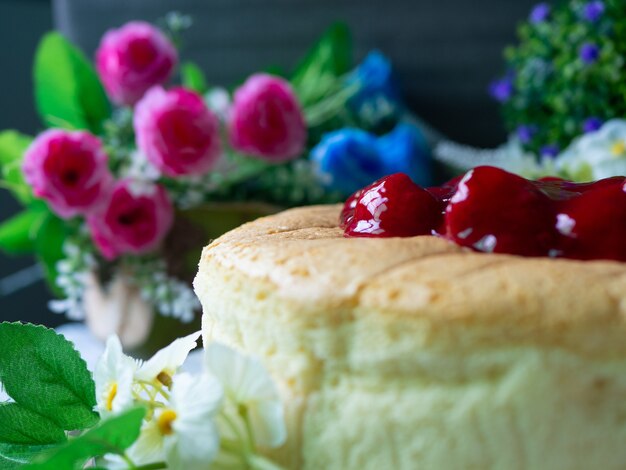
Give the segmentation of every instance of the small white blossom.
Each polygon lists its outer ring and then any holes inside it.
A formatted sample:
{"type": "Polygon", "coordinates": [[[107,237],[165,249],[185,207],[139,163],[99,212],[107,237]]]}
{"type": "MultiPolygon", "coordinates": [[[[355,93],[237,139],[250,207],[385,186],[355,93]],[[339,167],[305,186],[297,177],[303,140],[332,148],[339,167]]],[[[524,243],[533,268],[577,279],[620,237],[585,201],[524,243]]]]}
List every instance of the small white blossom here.
{"type": "Polygon", "coordinates": [[[584,135],[574,140],[570,146],[556,158],[556,165],[568,178],[581,182],[591,181],[609,177],[626,175],[626,120],[620,119],[614,119],[607,122],[598,130],[584,135]]]}
{"type": "Polygon", "coordinates": [[[205,96],[205,101],[207,105],[222,121],[226,121],[230,112],[231,104],[230,96],[227,90],[221,87],[214,87],[205,96]]]}
{"type": "Polygon", "coordinates": [[[252,428],[254,441],[263,447],[278,447],[286,441],[286,432],[283,406],[272,378],[260,362],[256,359],[243,356],[225,345],[213,343],[205,349],[205,362],[208,372],[217,377],[224,387],[226,401],[234,405],[231,409],[238,411],[244,406],[252,428]]]}
{"type": "Polygon", "coordinates": [[[151,382],[156,380],[169,387],[172,381],[172,378],[183,364],[191,350],[197,346],[197,341],[202,332],[196,332],[185,337],[177,339],[173,343],[157,352],[154,356],[140,366],[136,373],[135,378],[142,381],[151,382]]]}
{"type": "Polygon", "coordinates": [[[223,388],[216,379],[206,374],[195,377],[188,374],[180,374],[175,377],[171,398],[155,411],[154,417],[144,423],[139,439],[128,451],[128,455],[136,465],[165,460],[169,468],[174,470],[201,469],[209,468],[211,463],[219,452],[220,442],[218,430],[215,420],[220,409],[223,396],[223,388]]]}
{"type": "Polygon", "coordinates": [[[113,413],[118,413],[127,409],[133,406],[133,379],[137,364],[133,359],[123,354],[121,342],[117,336],[111,336],[107,342],[105,351],[95,367],[94,376],[97,402],[96,409],[103,417],[113,413]]]}

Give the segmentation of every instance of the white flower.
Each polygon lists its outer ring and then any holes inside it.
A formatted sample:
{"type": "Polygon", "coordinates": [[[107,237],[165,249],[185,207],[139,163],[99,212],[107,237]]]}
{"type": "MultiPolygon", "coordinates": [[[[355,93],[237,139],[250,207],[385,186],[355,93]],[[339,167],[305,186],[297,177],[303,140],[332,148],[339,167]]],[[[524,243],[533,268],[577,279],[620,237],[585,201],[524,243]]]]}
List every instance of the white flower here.
{"type": "Polygon", "coordinates": [[[169,388],[172,383],[172,378],[183,364],[191,350],[197,346],[197,341],[202,332],[197,332],[176,340],[168,346],[162,349],[146,362],[141,365],[134,377],[138,380],[147,382],[158,381],[169,388]]]}
{"type": "Polygon", "coordinates": [[[278,447],[286,441],[286,432],[284,420],[284,412],[280,398],[271,377],[263,366],[257,359],[245,357],[226,346],[213,342],[205,351],[205,362],[208,371],[217,377],[224,387],[226,400],[234,404],[234,409],[239,411],[245,407],[252,429],[255,442],[264,447],[278,447]]]}
{"type": "Polygon", "coordinates": [[[133,395],[132,391],[134,374],[137,366],[136,362],[131,358],[123,354],[121,342],[117,336],[113,336],[108,339],[105,351],[95,367],[94,378],[96,389],[97,404],[96,409],[103,417],[109,414],[118,413],[127,409],[133,405],[133,395]]]}
{"type": "Polygon", "coordinates": [[[199,469],[209,468],[212,461],[219,453],[220,441],[215,419],[220,410],[223,394],[223,388],[215,378],[208,375],[192,376],[188,374],[180,374],[175,377],[170,400],[155,411],[153,418],[143,424],[139,440],[128,450],[128,455],[136,465],[165,460],[169,468],[174,470],[199,469]]]}
{"type": "Polygon", "coordinates": [[[589,133],[575,139],[565,151],[557,157],[556,162],[557,167],[566,174],[568,178],[581,182],[591,181],[614,176],[626,176],[626,120],[620,119],[614,119],[607,122],[597,131],[589,133]]]}

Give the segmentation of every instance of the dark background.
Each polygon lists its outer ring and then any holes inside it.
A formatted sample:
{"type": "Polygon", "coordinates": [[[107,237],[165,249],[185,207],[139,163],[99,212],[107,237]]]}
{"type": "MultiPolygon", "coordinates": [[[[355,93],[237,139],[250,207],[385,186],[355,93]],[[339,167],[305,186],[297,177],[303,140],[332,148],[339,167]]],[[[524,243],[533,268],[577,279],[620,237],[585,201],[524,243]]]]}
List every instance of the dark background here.
{"type": "MultiPolygon", "coordinates": [[[[404,93],[411,107],[429,123],[453,139],[470,144],[488,146],[499,144],[505,137],[496,106],[487,96],[486,87],[492,78],[502,72],[501,49],[514,40],[516,24],[525,17],[534,1],[529,0],[56,0],[0,0],[0,129],[11,128],[32,134],[40,130],[32,99],[31,65],[36,45],[41,35],[55,24],[91,57],[104,30],[132,19],[156,20],[173,8],[193,15],[196,24],[187,34],[183,57],[200,63],[212,84],[228,84],[242,79],[251,73],[274,64],[290,70],[313,42],[334,20],[347,20],[354,37],[356,60],[360,60],[369,49],[378,48],[390,57],[399,73],[404,93]]],[[[63,321],[62,317],[49,313],[46,306],[48,295],[43,282],[0,299],[0,320],[25,320],[53,325],[63,321]]],[[[30,258],[10,258],[0,254],[0,278],[34,263],[30,258]]],[[[19,208],[7,193],[0,191],[0,222],[16,212],[19,208]]]]}

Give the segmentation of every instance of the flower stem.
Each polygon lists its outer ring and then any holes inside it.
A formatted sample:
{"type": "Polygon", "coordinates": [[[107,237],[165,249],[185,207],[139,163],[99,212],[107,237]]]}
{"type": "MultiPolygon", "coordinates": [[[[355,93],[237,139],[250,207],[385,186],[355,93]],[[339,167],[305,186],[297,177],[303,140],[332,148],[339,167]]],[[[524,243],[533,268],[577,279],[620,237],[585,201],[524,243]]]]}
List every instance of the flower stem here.
{"type": "Polygon", "coordinates": [[[153,463],[134,467],[135,470],[159,470],[168,468],[166,463],[164,462],[155,462],[157,463],[153,463]]]}

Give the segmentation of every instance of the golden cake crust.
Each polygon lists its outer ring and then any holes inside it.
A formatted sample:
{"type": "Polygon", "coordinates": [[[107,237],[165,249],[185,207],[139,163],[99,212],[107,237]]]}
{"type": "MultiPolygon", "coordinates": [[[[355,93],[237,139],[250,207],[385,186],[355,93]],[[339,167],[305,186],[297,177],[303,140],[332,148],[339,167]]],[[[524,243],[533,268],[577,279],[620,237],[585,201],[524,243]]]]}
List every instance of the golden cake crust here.
{"type": "Polygon", "coordinates": [[[471,252],[445,240],[430,236],[403,238],[344,238],[338,223],[339,205],[294,209],[247,224],[224,235],[205,249],[200,264],[231,268],[252,281],[268,283],[285,301],[302,304],[301,312],[319,312],[319,303],[328,305],[330,314],[343,304],[353,309],[358,306],[389,316],[410,316],[428,319],[435,327],[447,328],[451,341],[455,341],[456,328],[477,327],[478,341],[493,342],[530,341],[551,342],[590,353],[606,354],[626,352],[626,263],[537,258],[471,252]],[[312,303],[317,304],[315,309],[306,308],[312,303]],[[481,326],[488,330],[480,334],[481,326]]]}

